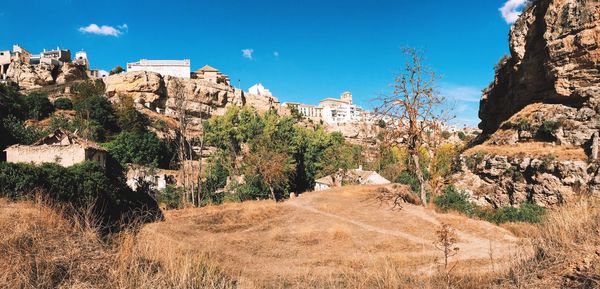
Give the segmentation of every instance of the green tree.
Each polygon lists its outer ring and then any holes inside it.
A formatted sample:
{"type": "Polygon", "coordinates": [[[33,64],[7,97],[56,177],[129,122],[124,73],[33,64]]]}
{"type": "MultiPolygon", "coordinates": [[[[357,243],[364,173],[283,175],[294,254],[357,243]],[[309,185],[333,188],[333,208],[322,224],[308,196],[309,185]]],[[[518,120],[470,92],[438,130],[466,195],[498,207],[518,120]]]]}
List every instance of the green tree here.
{"type": "Polygon", "coordinates": [[[120,66],[119,65],[115,67],[109,72],[109,75],[113,75],[122,73],[123,71],[124,73],[124,69],[120,66]]]}
{"type": "Polygon", "coordinates": [[[57,98],[54,103],[54,107],[57,109],[65,110],[69,110],[73,109],[73,105],[72,101],[68,98],[57,98]]]}
{"type": "Polygon", "coordinates": [[[23,98],[23,106],[27,112],[27,116],[32,119],[39,120],[43,119],[47,117],[54,111],[54,107],[48,98],[47,94],[37,93],[31,93],[24,97],[23,98]]]}
{"type": "Polygon", "coordinates": [[[155,134],[150,132],[144,133],[121,132],[114,140],[104,145],[114,159],[124,166],[129,163],[144,165],[158,166],[165,157],[169,154],[165,143],[159,139],[155,134]]]}

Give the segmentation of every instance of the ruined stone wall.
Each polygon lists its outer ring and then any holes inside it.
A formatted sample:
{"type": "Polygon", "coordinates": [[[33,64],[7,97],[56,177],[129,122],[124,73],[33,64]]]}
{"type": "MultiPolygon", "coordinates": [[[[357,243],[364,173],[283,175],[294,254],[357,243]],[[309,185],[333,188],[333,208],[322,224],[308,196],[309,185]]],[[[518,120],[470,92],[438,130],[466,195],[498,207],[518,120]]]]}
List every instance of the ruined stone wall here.
{"type": "Polygon", "coordinates": [[[84,147],[77,145],[66,146],[50,145],[34,146],[16,145],[6,149],[7,157],[7,162],[12,163],[31,163],[35,164],[50,163],[56,163],[62,166],[68,167],[86,160],[86,151],[84,147]]]}

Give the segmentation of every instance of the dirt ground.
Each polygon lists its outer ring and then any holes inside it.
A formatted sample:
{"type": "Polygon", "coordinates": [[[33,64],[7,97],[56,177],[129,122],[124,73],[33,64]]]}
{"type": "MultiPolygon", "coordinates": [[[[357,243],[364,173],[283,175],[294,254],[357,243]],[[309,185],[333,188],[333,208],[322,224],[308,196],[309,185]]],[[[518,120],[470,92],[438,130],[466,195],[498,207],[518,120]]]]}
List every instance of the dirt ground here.
{"type": "Polygon", "coordinates": [[[505,229],[483,221],[478,221],[454,214],[441,214],[429,209],[407,204],[400,210],[392,210],[389,205],[380,203],[373,198],[377,186],[354,186],[304,194],[299,197],[285,202],[259,201],[166,212],[166,221],[145,226],[139,237],[140,244],[172,244],[191,250],[205,253],[223,269],[242,278],[257,282],[265,282],[298,278],[329,278],[355,270],[363,270],[391,263],[409,273],[434,273],[438,270],[443,258],[442,252],[435,248],[436,232],[444,222],[455,229],[458,239],[459,253],[450,259],[452,266],[456,265],[456,271],[489,273],[504,269],[512,262],[529,255],[527,242],[515,236],[505,229]]]}

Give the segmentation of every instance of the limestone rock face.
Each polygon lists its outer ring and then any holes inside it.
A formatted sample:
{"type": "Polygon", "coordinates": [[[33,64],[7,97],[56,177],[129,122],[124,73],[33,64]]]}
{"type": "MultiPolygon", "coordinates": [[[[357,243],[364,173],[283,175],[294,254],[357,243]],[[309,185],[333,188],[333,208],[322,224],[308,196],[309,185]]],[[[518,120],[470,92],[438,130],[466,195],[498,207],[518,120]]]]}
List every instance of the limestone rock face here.
{"type": "Polygon", "coordinates": [[[499,128],[501,123],[529,104],[536,102],[563,104],[567,106],[579,108],[584,106],[596,111],[600,110],[600,33],[600,1],[552,0],[539,0],[524,12],[510,32],[510,57],[501,60],[496,69],[496,76],[492,84],[485,90],[481,100],[479,115],[482,120],[480,127],[486,135],[493,133],[499,128]]]}
{"type": "Polygon", "coordinates": [[[599,165],[595,163],[589,163],[579,160],[559,160],[544,158],[511,157],[486,154],[482,155],[461,156],[461,161],[464,172],[456,176],[454,183],[456,187],[469,193],[471,200],[480,205],[498,208],[508,206],[520,205],[525,202],[529,201],[545,207],[549,207],[568,202],[582,194],[594,194],[600,190],[600,182],[599,165]]]}
{"type": "Polygon", "coordinates": [[[7,78],[18,84],[24,90],[39,88],[54,83],[55,79],[53,75],[57,73],[57,67],[44,63],[35,66],[19,61],[15,61],[10,64],[7,71],[7,78]]]}
{"type": "Polygon", "coordinates": [[[106,94],[112,102],[119,102],[119,96],[129,96],[137,103],[172,118],[178,118],[179,107],[183,105],[192,130],[200,130],[202,120],[214,115],[223,115],[228,107],[249,105],[260,111],[265,111],[271,108],[279,109],[279,103],[276,98],[247,94],[240,90],[227,85],[214,83],[199,79],[186,79],[168,76],[164,76],[153,72],[137,71],[123,74],[113,75],[104,79],[106,94]]]}
{"type": "Polygon", "coordinates": [[[139,103],[152,103],[156,101],[166,94],[165,87],[162,77],[156,73],[139,71],[123,74],[112,75],[105,78],[104,79],[106,90],[106,95],[110,98],[118,96],[125,96],[130,97],[135,101],[139,103]]]}
{"type": "Polygon", "coordinates": [[[56,84],[63,84],[68,83],[73,81],[87,79],[87,76],[85,66],[78,65],[74,63],[67,62],[63,64],[60,70],[56,79],[56,84]]]}

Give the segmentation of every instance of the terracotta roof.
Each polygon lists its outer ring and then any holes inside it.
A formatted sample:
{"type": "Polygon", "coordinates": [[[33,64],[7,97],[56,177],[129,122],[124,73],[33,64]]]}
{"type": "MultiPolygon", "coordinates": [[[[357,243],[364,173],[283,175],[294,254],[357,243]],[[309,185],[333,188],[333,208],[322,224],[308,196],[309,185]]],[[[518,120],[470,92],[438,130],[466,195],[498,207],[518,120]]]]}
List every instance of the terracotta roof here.
{"type": "Polygon", "coordinates": [[[205,65],[205,66],[197,70],[196,73],[203,72],[218,72],[218,70],[208,65],[205,65]]]}

